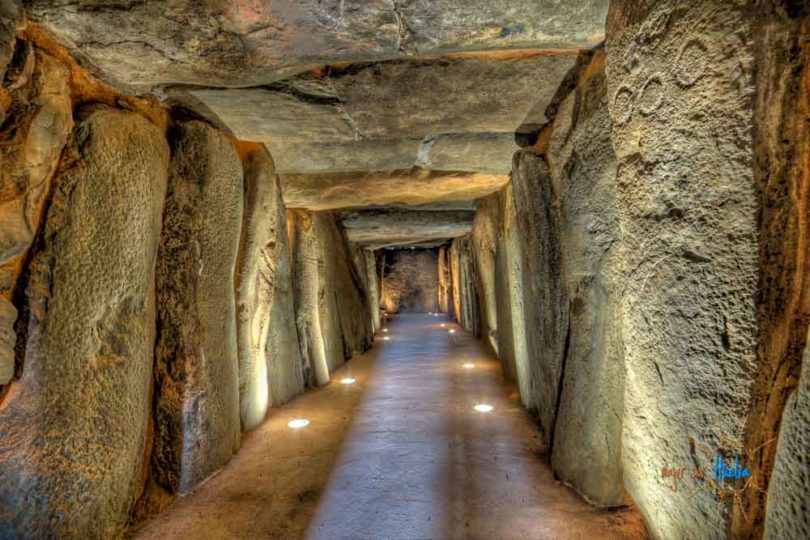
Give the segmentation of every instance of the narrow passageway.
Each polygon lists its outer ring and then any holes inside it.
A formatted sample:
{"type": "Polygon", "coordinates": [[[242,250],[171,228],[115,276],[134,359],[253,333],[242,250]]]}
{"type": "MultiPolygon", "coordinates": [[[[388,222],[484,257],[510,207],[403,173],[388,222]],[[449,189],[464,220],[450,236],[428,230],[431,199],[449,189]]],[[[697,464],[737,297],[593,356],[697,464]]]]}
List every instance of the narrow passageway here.
{"type": "Polygon", "coordinates": [[[271,412],[269,420],[247,436],[236,458],[189,497],[181,499],[140,532],[139,538],[296,538],[331,539],[392,538],[471,538],[492,539],[545,538],[635,538],[643,536],[641,521],[631,511],[601,512],[590,507],[572,491],[555,480],[543,460],[543,444],[538,430],[519,405],[515,390],[502,379],[499,365],[470,334],[462,332],[446,316],[400,315],[391,319],[371,350],[334,373],[332,383],[271,412]],[[296,417],[311,420],[307,427],[293,431],[286,425],[296,417]],[[492,405],[492,412],[477,412],[475,405],[492,405]],[[355,378],[355,384],[341,384],[342,378],[355,378]]]}

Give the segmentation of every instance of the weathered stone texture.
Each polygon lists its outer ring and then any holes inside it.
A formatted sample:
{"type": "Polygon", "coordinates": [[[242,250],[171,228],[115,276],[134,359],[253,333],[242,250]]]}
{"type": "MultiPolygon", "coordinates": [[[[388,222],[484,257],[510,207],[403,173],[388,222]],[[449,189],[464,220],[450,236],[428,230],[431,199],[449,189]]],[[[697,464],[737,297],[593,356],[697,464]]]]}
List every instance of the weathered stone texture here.
{"type": "Polygon", "coordinates": [[[271,402],[278,405],[303,391],[303,378],[300,353],[294,319],[289,248],[287,242],[286,218],[272,159],[265,150],[255,150],[248,153],[243,160],[245,192],[244,201],[244,214],[237,286],[237,319],[239,362],[240,408],[243,429],[251,429],[262,421],[271,402]]]}
{"type": "MultiPolygon", "coordinates": [[[[24,25],[24,12],[20,4],[19,0],[4,0],[0,5],[0,92],[3,91],[1,87],[7,68],[13,57],[15,46],[16,33],[24,25]]],[[[0,114],[0,123],[4,115],[0,114]]]]}
{"type": "Polygon", "coordinates": [[[447,239],[465,235],[471,231],[474,212],[462,210],[449,211],[431,210],[414,210],[389,208],[342,212],[340,220],[342,225],[346,230],[349,240],[357,244],[377,249],[390,246],[397,247],[433,240],[442,241],[447,239]]]}
{"type": "Polygon", "coordinates": [[[562,385],[552,451],[552,467],[559,476],[572,484],[588,499],[601,506],[616,506],[625,503],[621,464],[621,438],[624,403],[623,387],[624,369],[621,338],[621,317],[618,294],[622,278],[615,273],[615,248],[619,235],[616,213],[616,162],[611,139],[611,123],[608,111],[603,52],[598,51],[571,94],[562,102],[557,112],[547,154],[561,209],[561,244],[564,248],[563,273],[569,312],[562,385]]]}
{"type": "Polygon", "coordinates": [[[492,1],[485,4],[459,4],[455,2],[368,0],[276,2],[212,2],[201,5],[191,0],[122,2],[118,0],[82,0],[66,3],[62,0],[37,0],[27,2],[30,14],[72,50],[102,72],[106,80],[142,92],[159,85],[180,84],[239,87],[266,84],[301,70],[336,62],[388,59],[447,51],[475,51],[504,48],[591,48],[603,39],[607,0],[577,0],[560,4],[552,0],[520,4],[505,0],[492,1]]]}
{"type": "Polygon", "coordinates": [[[338,367],[355,352],[364,352],[371,345],[373,332],[371,320],[368,314],[368,293],[360,273],[366,271],[353,261],[360,259],[354,251],[360,248],[351,246],[330,212],[316,212],[296,211],[294,215],[296,266],[295,274],[298,329],[306,365],[310,366],[308,373],[310,384],[322,385],[329,382],[329,373],[338,367]]]}
{"type": "MultiPolygon", "coordinates": [[[[22,379],[13,383],[0,409],[0,536],[10,538],[106,538],[120,536],[132,505],[142,489],[144,456],[151,399],[150,394],[155,323],[154,273],[170,152],[160,129],[135,113],[103,109],[91,112],[77,125],[64,165],[54,181],[54,191],[37,252],[31,261],[25,292],[28,308],[27,333],[22,379]]],[[[53,112],[44,115],[58,126],[67,121],[53,112]]]]}
{"type": "Polygon", "coordinates": [[[787,538],[810,538],[810,514],[807,510],[810,506],[810,460],[810,347],[806,347],[804,355],[802,371],[797,391],[788,398],[784,411],[773,471],[770,480],[770,488],[767,498],[767,514],[764,525],[764,538],[776,540],[787,538]]]}
{"type": "Polygon", "coordinates": [[[660,2],[629,1],[612,3],[607,23],[606,62],[608,97],[617,162],[618,216],[622,234],[618,248],[624,282],[621,305],[626,369],[622,459],[626,489],[644,514],[652,534],[658,537],[726,537],[730,504],[717,500],[732,488],[673,491],[660,472],[664,467],[712,468],[715,451],[748,458],[740,437],[748,407],[756,362],[757,196],[752,164],[752,30],[743,4],[713,0],[689,1],[669,0],[660,2]]]}
{"type": "MultiPolygon", "coordinates": [[[[14,375],[15,365],[14,349],[16,337],[13,326],[17,317],[17,310],[11,301],[25,258],[37,232],[50,189],[51,179],[73,124],[71,100],[67,69],[45,53],[28,50],[28,61],[35,65],[31,78],[12,92],[8,117],[0,116],[0,204],[0,386],[8,383],[14,375]]],[[[3,21],[0,17],[0,34],[3,21]]]]}
{"type": "Polygon", "coordinates": [[[362,249],[363,261],[365,265],[369,312],[372,324],[372,331],[375,332],[381,327],[380,312],[380,289],[379,276],[377,266],[377,255],[374,250],[362,249]]]}
{"type": "Polygon", "coordinates": [[[522,404],[528,409],[534,408],[535,399],[531,390],[526,341],[524,315],[521,246],[512,184],[498,192],[499,204],[499,219],[496,249],[496,264],[495,283],[498,332],[498,352],[506,377],[517,381],[522,404]]]}
{"type": "Polygon", "coordinates": [[[554,434],[568,330],[568,303],[563,275],[561,236],[561,211],[558,203],[559,195],[544,158],[525,151],[520,151],[514,155],[512,185],[521,271],[527,359],[526,363],[528,400],[536,411],[546,438],[546,442],[550,448],[554,434]]]}
{"type": "Polygon", "coordinates": [[[384,294],[382,298],[382,304],[387,313],[403,313],[411,312],[424,313],[438,311],[438,255],[436,250],[419,250],[403,249],[383,252],[386,262],[384,280],[384,294]]]}
{"type": "Polygon", "coordinates": [[[451,245],[450,254],[451,279],[453,291],[454,317],[461,327],[477,336],[480,336],[480,322],[479,301],[475,285],[476,281],[472,258],[473,258],[469,235],[454,239],[451,245]]]}
{"type": "Polygon", "coordinates": [[[494,353],[498,354],[498,342],[497,311],[495,295],[495,266],[499,204],[498,194],[494,194],[480,201],[476,212],[470,237],[472,253],[472,260],[475,267],[476,280],[475,285],[480,302],[481,314],[481,330],[484,340],[494,353]]]}
{"type": "Polygon", "coordinates": [[[450,313],[452,306],[452,291],[449,262],[449,251],[447,246],[440,246],[438,253],[438,307],[440,312],[445,313],[450,313]]]}
{"type": "Polygon", "coordinates": [[[152,458],[152,474],[158,484],[170,493],[186,493],[229,460],[238,447],[240,430],[239,409],[239,384],[234,283],[235,266],[243,214],[243,172],[239,157],[231,142],[219,132],[201,121],[181,123],[173,135],[173,156],[157,270],[159,333],[155,351],[155,437],[152,458]]]}
{"type": "Polygon", "coordinates": [[[808,458],[808,376],[807,329],[810,322],[810,195],[810,3],[773,1],[759,3],[754,20],[756,92],[754,116],[754,173],[760,196],[759,262],[760,268],[757,314],[759,330],[757,374],[744,442],[745,448],[760,448],[747,463],[752,473],[751,487],[735,510],[731,533],[740,537],[762,535],[772,538],[810,537],[808,458]],[[801,371],[799,389],[792,395],[801,371]],[[766,494],[769,516],[765,521],[766,494]]]}
{"type": "Polygon", "coordinates": [[[509,180],[508,175],[458,172],[438,172],[422,170],[347,174],[298,175],[281,175],[285,205],[289,208],[305,208],[311,210],[354,208],[377,205],[418,205],[445,202],[471,201],[489,195],[504,186],[509,180]]]}

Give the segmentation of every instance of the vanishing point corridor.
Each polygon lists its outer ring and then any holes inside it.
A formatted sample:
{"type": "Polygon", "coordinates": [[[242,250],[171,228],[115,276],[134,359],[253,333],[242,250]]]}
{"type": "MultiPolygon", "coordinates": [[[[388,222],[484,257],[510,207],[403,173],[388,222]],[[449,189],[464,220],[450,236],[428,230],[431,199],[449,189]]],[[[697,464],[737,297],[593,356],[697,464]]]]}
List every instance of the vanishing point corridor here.
{"type": "Polygon", "coordinates": [[[479,539],[541,539],[643,538],[644,528],[634,511],[596,511],[556,480],[542,460],[543,446],[539,431],[518,403],[515,389],[503,381],[499,363],[472,337],[443,315],[412,314],[393,316],[369,352],[353,359],[333,374],[333,382],[273,411],[265,424],[248,434],[237,457],[188,497],[178,501],[136,535],[141,539],[266,538],[309,538],[323,540],[462,538],[479,539]],[[286,424],[295,419],[309,419],[309,426],[290,430],[286,424]],[[477,412],[475,405],[491,405],[491,412],[477,412]]]}
{"type": "Polygon", "coordinates": [[[0,0],[0,540],[254,539],[259,540],[809,540],[810,526],[810,0],[0,0]]]}

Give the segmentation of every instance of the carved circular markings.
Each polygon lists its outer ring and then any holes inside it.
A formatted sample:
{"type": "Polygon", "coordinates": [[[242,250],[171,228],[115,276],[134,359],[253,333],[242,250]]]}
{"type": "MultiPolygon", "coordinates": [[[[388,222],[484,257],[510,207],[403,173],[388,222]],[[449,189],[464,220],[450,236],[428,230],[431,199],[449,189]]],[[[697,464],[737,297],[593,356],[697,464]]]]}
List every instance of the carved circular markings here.
{"type": "Polygon", "coordinates": [[[615,124],[619,126],[625,124],[632,116],[634,93],[628,86],[622,86],[615,94],[613,102],[613,115],[615,124]]]}
{"type": "Polygon", "coordinates": [[[661,77],[657,74],[650,77],[645,83],[641,90],[638,107],[642,115],[647,116],[651,114],[660,107],[663,101],[664,91],[664,86],[661,77]]]}
{"type": "Polygon", "coordinates": [[[677,83],[681,86],[687,88],[692,86],[698,82],[705,74],[707,63],[707,48],[699,39],[695,38],[685,43],[677,57],[675,69],[675,75],[677,83]]]}

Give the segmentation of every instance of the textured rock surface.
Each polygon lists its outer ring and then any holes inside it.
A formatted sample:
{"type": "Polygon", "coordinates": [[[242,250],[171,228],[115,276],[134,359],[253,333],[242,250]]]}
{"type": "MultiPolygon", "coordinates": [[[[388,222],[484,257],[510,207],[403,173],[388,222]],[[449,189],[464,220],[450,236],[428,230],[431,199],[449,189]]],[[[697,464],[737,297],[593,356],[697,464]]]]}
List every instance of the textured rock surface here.
{"type": "Polygon", "coordinates": [[[438,254],[436,250],[417,250],[404,249],[382,251],[385,258],[384,291],[381,301],[383,307],[387,313],[406,313],[410,312],[423,313],[438,311],[438,254]]]}
{"type": "Polygon", "coordinates": [[[371,320],[368,314],[368,294],[361,274],[365,269],[359,267],[357,247],[349,246],[348,241],[336,223],[334,216],[328,212],[317,212],[295,211],[294,216],[296,266],[295,274],[297,317],[302,352],[305,358],[305,365],[311,366],[307,374],[310,384],[322,385],[329,382],[329,373],[338,367],[355,352],[363,352],[371,345],[373,331],[371,320]]]}
{"type": "Polygon", "coordinates": [[[24,24],[24,13],[19,0],[5,0],[0,6],[0,83],[2,83],[7,68],[13,57],[15,46],[15,36],[17,31],[24,24]]]}
{"type": "Polygon", "coordinates": [[[552,451],[552,467],[559,476],[572,484],[591,501],[601,506],[615,506],[625,503],[621,464],[621,438],[624,403],[623,388],[624,369],[621,338],[621,317],[618,292],[622,278],[615,274],[615,246],[619,236],[616,208],[616,161],[612,146],[603,53],[598,51],[573,92],[562,102],[557,112],[547,154],[559,196],[562,215],[561,243],[564,248],[564,276],[569,306],[569,324],[563,368],[563,378],[552,451]]]}
{"type": "Polygon", "coordinates": [[[727,482],[724,489],[674,490],[659,473],[664,467],[712,468],[715,451],[748,458],[739,438],[748,407],[756,360],[757,222],[757,196],[752,167],[752,52],[745,6],[713,0],[691,2],[671,0],[652,4],[638,0],[612,4],[608,20],[606,49],[609,103],[617,161],[618,213],[622,235],[620,246],[621,272],[626,276],[622,299],[626,373],[622,458],[625,486],[645,517],[653,535],[660,537],[726,537],[732,482],[727,482]]]}
{"type": "Polygon", "coordinates": [[[322,210],[396,204],[417,205],[445,202],[471,201],[495,192],[509,181],[508,175],[456,172],[438,172],[422,170],[357,174],[281,175],[285,205],[289,208],[304,208],[312,210],[322,210]]]}
{"type": "Polygon", "coordinates": [[[474,215],[473,211],[449,211],[407,210],[394,208],[346,212],[341,214],[341,223],[346,230],[349,240],[360,245],[379,247],[403,245],[434,239],[439,240],[461,236],[470,232],[474,215]]]}
{"type": "Polygon", "coordinates": [[[527,408],[531,409],[534,403],[532,394],[529,390],[529,376],[525,338],[524,310],[523,305],[521,251],[516,219],[513,193],[511,183],[498,192],[499,215],[495,261],[495,290],[498,331],[498,353],[505,377],[511,380],[517,381],[522,404],[527,408]]]}
{"type": "Polygon", "coordinates": [[[262,421],[271,402],[280,404],[303,391],[303,377],[300,353],[294,319],[289,248],[287,242],[286,217],[271,157],[265,150],[255,150],[248,153],[243,160],[245,192],[244,201],[244,214],[237,286],[237,319],[239,362],[240,408],[243,429],[251,429],[262,421]]]}
{"type": "Polygon", "coordinates": [[[475,284],[476,280],[474,272],[469,235],[454,239],[451,245],[450,255],[451,261],[451,281],[453,289],[454,316],[461,327],[477,336],[480,336],[480,321],[479,302],[475,284]]]}
{"type": "Polygon", "coordinates": [[[36,0],[29,3],[30,14],[78,55],[86,58],[109,82],[142,92],[156,85],[177,83],[214,86],[239,86],[262,85],[299,70],[339,61],[376,60],[438,52],[527,47],[554,48],[591,48],[603,39],[607,0],[578,0],[561,5],[551,0],[521,5],[505,0],[478,5],[460,5],[450,0],[440,2],[417,0],[404,2],[385,0],[307,1],[278,3],[213,1],[201,6],[191,0],[181,0],[167,5],[161,0],[123,2],[116,0],[79,0],[66,5],[63,0],[36,0]]]}
{"type": "Polygon", "coordinates": [[[810,347],[806,347],[804,355],[802,371],[797,390],[787,401],[783,416],[773,471],[770,481],[770,491],[767,498],[767,514],[765,522],[765,538],[775,540],[785,538],[810,538],[810,515],[807,511],[810,506],[810,491],[806,490],[810,482],[810,347]]]}
{"type": "MultiPolygon", "coordinates": [[[[50,181],[73,124],[67,70],[47,54],[30,51],[29,61],[35,61],[33,75],[27,83],[12,92],[9,113],[0,132],[0,248],[0,385],[6,384],[14,374],[14,349],[16,336],[13,327],[18,313],[11,301],[25,258],[36,234],[50,189],[50,181]]],[[[0,10],[0,39],[2,32],[2,15],[0,10]]]]}
{"type": "Polygon", "coordinates": [[[568,331],[568,301],[563,277],[561,235],[561,214],[557,189],[551,177],[545,159],[525,151],[514,154],[512,184],[521,271],[526,347],[527,401],[537,414],[546,437],[546,443],[552,449],[559,399],[559,392],[568,331]]]}
{"type": "Polygon", "coordinates": [[[372,325],[372,331],[375,332],[381,327],[380,312],[380,290],[379,275],[377,267],[377,256],[375,251],[364,249],[362,251],[366,272],[366,279],[368,294],[368,302],[372,325]]]}
{"type": "Polygon", "coordinates": [[[243,213],[243,172],[239,157],[231,142],[219,132],[202,122],[193,121],[181,124],[173,135],[173,156],[157,269],[157,299],[160,330],[155,350],[156,385],[155,437],[152,458],[152,474],[158,485],[171,493],[186,493],[229,460],[238,447],[240,430],[239,409],[239,385],[234,284],[235,267],[243,213]]]}
{"type": "Polygon", "coordinates": [[[160,130],[135,113],[99,109],[77,125],[65,166],[58,174],[39,249],[31,262],[26,294],[29,309],[23,375],[11,388],[0,409],[0,537],[102,538],[120,536],[130,508],[142,488],[144,455],[150,406],[150,386],[155,325],[154,271],[170,151],[160,130]]]}
{"type": "MultiPolygon", "coordinates": [[[[810,4],[767,1],[759,4],[759,11],[753,12],[756,95],[754,106],[754,173],[760,197],[759,257],[760,267],[757,313],[759,340],[756,377],[744,440],[744,447],[758,449],[748,462],[753,477],[740,505],[736,505],[731,533],[740,537],[761,535],[763,528],[765,499],[776,449],[775,439],[783,436],[778,432],[785,402],[795,387],[800,372],[809,369],[801,360],[810,321],[810,251],[807,246],[810,235],[810,194],[810,4]]],[[[807,481],[802,487],[782,488],[781,482],[770,479],[774,497],[800,498],[810,491],[807,481]]],[[[804,530],[796,523],[795,534],[807,536],[810,532],[804,511],[804,530]]],[[[794,524],[775,525],[781,531],[794,531],[794,524]]]]}
{"type": "Polygon", "coordinates": [[[447,245],[439,246],[438,257],[438,308],[441,313],[450,313],[452,306],[452,291],[449,262],[448,256],[449,252],[447,245]]]}
{"type": "Polygon", "coordinates": [[[499,219],[499,199],[496,193],[479,202],[470,236],[476,279],[475,285],[481,308],[481,330],[483,338],[493,352],[498,353],[497,308],[496,304],[495,277],[497,230],[499,219]]]}

